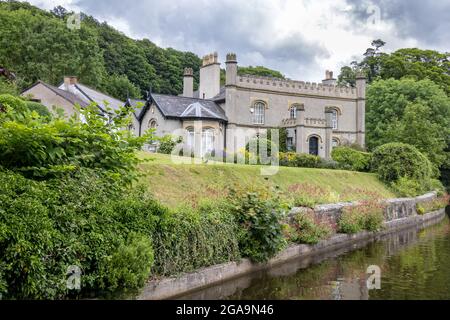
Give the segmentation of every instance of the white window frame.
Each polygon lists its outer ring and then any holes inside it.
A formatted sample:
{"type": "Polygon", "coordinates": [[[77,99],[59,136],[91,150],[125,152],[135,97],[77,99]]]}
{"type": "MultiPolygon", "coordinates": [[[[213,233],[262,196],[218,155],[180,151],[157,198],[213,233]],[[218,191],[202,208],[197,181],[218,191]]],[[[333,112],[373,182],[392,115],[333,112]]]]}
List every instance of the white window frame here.
{"type": "Polygon", "coordinates": [[[332,116],[332,126],[333,130],[337,130],[338,128],[338,111],[335,109],[333,109],[332,116]]]}
{"type": "Polygon", "coordinates": [[[297,119],[297,106],[295,105],[291,107],[290,112],[290,119],[297,119]]]}
{"type": "Polygon", "coordinates": [[[253,117],[253,123],[255,124],[264,125],[265,123],[265,113],[266,105],[264,102],[258,101],[259,102],[255,102],[253,108],[254,112],[253,117]]]}
{"type": "Polygon", "coordinates": [[[214,151],[215,143],[215,136],[214,129],[210,128],[205,128],[202,130],[201,149],[201,155],[202,157],[206,155],[207,153],[211,153],[214,151]]]}

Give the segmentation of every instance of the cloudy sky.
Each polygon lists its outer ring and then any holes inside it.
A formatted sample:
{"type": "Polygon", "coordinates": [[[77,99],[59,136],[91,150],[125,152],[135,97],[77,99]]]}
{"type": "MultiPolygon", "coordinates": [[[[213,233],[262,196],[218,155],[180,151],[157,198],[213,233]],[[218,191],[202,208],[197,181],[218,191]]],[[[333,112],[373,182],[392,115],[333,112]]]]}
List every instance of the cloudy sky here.
{"type": "Polygon", "coordinates": [[[390,51],[406,47],[417,47],[442,51],[450,51],[450,0],[323,0],[319,1],[305,0],[123,0],[27,0],[33,4],[46,9],[61,5],[71,10],[84,12],[110,24],[133,38],[147,38],[161,46],[191,51],[201,56],[217,50],[222,62],[227,52],[236,52],[240,65],[260,65],[279,70],[290,78],[309,81],[318,81],[324,78],[325,69],[334,70],[337,75],[341,67],[355,59],[359,60],[372,40],[380,38],[387,42],[385,50],[390,51]]]}

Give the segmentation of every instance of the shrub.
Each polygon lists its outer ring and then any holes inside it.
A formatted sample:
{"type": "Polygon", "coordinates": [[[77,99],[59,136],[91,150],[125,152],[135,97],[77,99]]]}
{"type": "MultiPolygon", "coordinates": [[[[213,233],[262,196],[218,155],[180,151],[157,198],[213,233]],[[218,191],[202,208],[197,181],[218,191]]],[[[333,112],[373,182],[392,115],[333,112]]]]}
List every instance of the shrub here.
{"type": "Polygon", "coordinates": [[[97,106],[92,105],[80,111],[86,119],[86,123],[82,123],[75,119],[66,120],[57,118],[51,120],[33,117],[29,110],[22,113],[16,111],[26,107],[25,102],[17,98],[5,95],[0,98],[10,111],[0,127],[0,165],[7,169],[20,173],[29,178],[42,180],[68,173],[79,168],[92,168],[112,178],[120,179],[127,184],[137,177],[135,166],[139,161],[136,155],[136,150],[141,148],[145,142],[151,138],[151,132],[147,133],[142,137],[134,137],[125,128],[130,110],[124,109],[119,110],[106,125],[105,118],[99,115],[97,106]]]}
{"type": "Polygon", "coordinates": [[[314,219],[313,213],[300,212],[291,217],[289,224],[290,228],[291,226],[291,231],[289,235],[289,239],[295,243],[308,244],[317,244],[321,240],[326,238],[330,235],[332,231],[330,226],[318,221],[314,219]]]}
{"type": "Polygon", "coordinates": [[[398,181],[402,177],[420,181],[427,181],[431,178],[432,172],[432,167],[430,161],[413,146],[401,143],[390,143],[379,147],[374,151],[372,161],[372,166],[375,171],[382,180],[389,183],[398,181]]]}
{"type": "Polygon", "coordinates": [[[422,214],[433,212],[438,210],[443,209],[450,205],[450,195],[445,195],[438,197],[430,201],[418,203],[416,206],[417,212],[420,215],[424,215],[422,214]]]}
{"type": "Polygon", "coordinates": [[[182,143],[182,137],[175,137],[172,135],[166,135],[158,139],[159,140],[158,153],[167,154],[171,154],[174,149],[178,144],[182,143]]]}
{"type": "Polygon", "coordinates": [[[91,170],[84,170],[73,175],[45,182],[36,182],[10,172],[0,172],[0,230],[0,269],[1,273],[0,286],[3,297],[18,299],[52,299],[83,295],[103,289],[110,291],[119,288],[137,288],[149,276],[152,265],[152,244],[149,236],[155,228],[157,218],[165,213],[166,209],[142,192],[135,190],[126,191],[117,183],[106,180],[91,170]],[[66,286],[67,270],[69,266],[79,266],[82,271],[81,292],[69,292],[66,286]]]}
{"type": "Polygon", "coordinates": [[[278,197],[273,198],[258,192],[252,193],[240,194],[231,189],[229,199],[231,206],[231,211],[235,216],[240,227],[239,234],[239,248],[242,256],[247,257],[256,262],[263,262],[268,260],[277,254],[282,249],[285,244],[285,240],[283,236],[281,221],[283,215],[283,211],[278,197]]]}
{"type": "Polygon", "coordinates": [[[25,102],[28,109],[28,110],[37,112],[40,116],[44,118],[50,119],[52,118],[52,114],[50,112],[47,108],[47,107],[39,103],[31,101],[27,101],[25,102]]]}
{"type": "Polygon", "coordinates": [[[371,154],[366,152],[359,151],[349,147],[337,147],[333,149],[332,154],[332,158],[338,163],[342,169],[346,169],[355,171],[359,171],[366,172],[370,170],[371,154]]]}
{"type": "Polygon", "coordinates": [[[287,152],[289,153],[280,153],[279,155],[280,161],[280,165],[284,166],[293,167],[318,168],[322,165],[321,164],[322,159],[320,157],[307,154],[303,154],[295,153],[287,152]]]}
{"type": "Polygon", "coordinates": [[[293,200],[292,206],[297,207],[301,207],[314,208],[316,205],[337,202],[339,201],[339,195],[331,192],[329,188],[325,188],[321,186],[314,185],[306,183],[296,184],[289,186],[288,191],[291,196],[293,200]]]}
{"type": "Polygon", "coordinates": [[[351,233],[349,234],[357,233],[363,230],[371,231],[373,232],[378,231],[382,228],[384,219],[384,206],[378,202],[374,201],[365,201],[353,206],[348,206],[343,208],[341,216],[338,222],[338,228],[340,232],[345,233],[351,233]]]}
{"type": "Polygon", "coordinates": [[[159,275],[175,275],[180,273],[193,271],[199,268],[236,260],[240,258],[238,239],[238,226],[234,216],[222,205],[214,205],[210,203],[203,203],[196,209],[185,207],[165,213],[160,218],[153,236],[155,255],[155,263],[154,272],[159,275]]]}

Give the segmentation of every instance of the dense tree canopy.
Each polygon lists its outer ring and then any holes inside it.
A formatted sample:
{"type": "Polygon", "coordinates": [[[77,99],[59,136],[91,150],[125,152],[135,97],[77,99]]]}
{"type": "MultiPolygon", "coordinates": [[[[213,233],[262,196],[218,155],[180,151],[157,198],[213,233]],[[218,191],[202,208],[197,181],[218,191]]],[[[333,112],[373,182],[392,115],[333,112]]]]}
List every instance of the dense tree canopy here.
{"type": "Polygon", "coordinates": [[[358,70],[364,70],[368,77],[368,82],[371,83],[378,79],[396,79],[409,78],[417,80],[429,79],[443,89],[448,95],[450,92],[450,53],[442,53],[431,50],[424,50],[416,48],[408,48],[400,49],[390,54],[382,52],[382,48],[386,43],[381,40],[376,40],[372,42],[372,47],[367,49],[364,58],[361,62],[354,61],[348,66],[344,66],[341,70],[338,80],[339,84],[355,86],[355,75],[358,70]]]}
{"type": "Polygon", "coordinates": [[[435,166],[439,167],[448,162],[449,154],[445,151],[450,139],[450,99],[441,88],[430,80],[417,81],[410,79],[397,80],[392,79],[388,80],[379,80],[372,83],[367,92],[367,146],[372,149],[389,142],[401,142],[413,145],[426,155],[435,166]]]}

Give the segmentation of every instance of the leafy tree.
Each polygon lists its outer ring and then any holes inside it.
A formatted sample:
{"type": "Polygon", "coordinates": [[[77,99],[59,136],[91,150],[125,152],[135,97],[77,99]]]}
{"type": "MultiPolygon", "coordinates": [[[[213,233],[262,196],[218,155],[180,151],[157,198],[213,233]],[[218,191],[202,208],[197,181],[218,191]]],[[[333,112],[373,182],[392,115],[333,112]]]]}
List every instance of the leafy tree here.
{"type": "Polygon", "coordinates": [[[250,75],[263,76],[277,78],[283,79],[286,77],[278,71],[261,66],[252,67],[254,66],[248,66],[250,67],[238,67],[238,74],[241,75],[250,75]]]}
{"type": "Polygon", "coordinates": [[[428,80],[415,81],[411,79],[391,80],[379,80],[375,82],[368,88],[367,97],[367,144],[370,150],[389,142],[402,142],[412,144],[428,157],[437,168],[448,162],[449,155],[446,149],[450,139],[450,99],[440,87],[428,80]]]}
{"type": "Polygon", "coordinates": [[[129,98],[138,98],[142,97],[140,89],[133,84],[125,75],[114,75],[107,77],[104,86],[105,91],[112,96],[122,101],[126,101],[129,98]]]}

